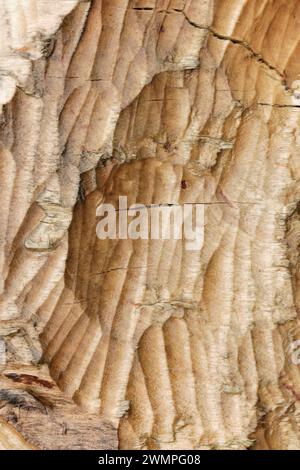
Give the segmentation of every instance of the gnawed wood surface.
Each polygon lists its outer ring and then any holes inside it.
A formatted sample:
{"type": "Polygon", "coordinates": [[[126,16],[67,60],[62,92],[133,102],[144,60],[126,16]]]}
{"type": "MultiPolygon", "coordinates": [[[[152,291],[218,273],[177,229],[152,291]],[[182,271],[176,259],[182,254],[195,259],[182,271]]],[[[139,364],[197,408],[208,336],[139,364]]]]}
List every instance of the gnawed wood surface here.
{"type": "MultiPolygon", "coordinates": [[[[299,449],[299,368],[290,361],[289,346],[299,338],[299,148],[300,71],[299,56],[300,3],[295,0],[106,0],[82,1],[66,18],[53,39],[46,37],[45,54],[26,56],[26,74],[18,73],[19,48],[28,47],[25,33],[16,41],[14,25],[5,35],[10,55],[5,57],[4,77],[1,124],[1,282],[1,335],[7,345],[1,380],[2,420],[0,430],[1,447],[74,448],[113,448],[118,444],[120,448],[190,449],[235,448],[299,449]],[[116,202],[120,195],[127,195],[130,203],[205,203],[205,236],[202,250],[188,253],[180,241],[154,240],[97,240],[95,211],[100,202],[116,202]],[[15,94],[11,81],[11,73],[18,84],[15,94]],[[36,423],[42,424],[44,431],[40,433],[36,423]]],[[[66,11],[54,7],[49,36],[60,23],[56,13],[67,14],[76,2],[61,1],[66,11]]],[[[16,5],[4,14],[13,20],[21,8],[16,5]]],[[[38,42],[30,35],[33,51],[44,37],[38,33],[38,42]]],[[[18,24],[34,14],[26,10],[18,24]]]]}
{"type": "Polygon", "coordinates": [[[55,383],[48,373],[46,366],[28,367],[22,366],[21,368],[12,368],[4,370],[1,377],[0,404],[0,415],[22,435],[25,440],[36,448],[43,449],[84,449],[88,450],[105,449],[116,449],[118,444],[117,431],[112,425],[95,415],[85,415],[76,405],[73,401],[63,396],[55,383]]]}

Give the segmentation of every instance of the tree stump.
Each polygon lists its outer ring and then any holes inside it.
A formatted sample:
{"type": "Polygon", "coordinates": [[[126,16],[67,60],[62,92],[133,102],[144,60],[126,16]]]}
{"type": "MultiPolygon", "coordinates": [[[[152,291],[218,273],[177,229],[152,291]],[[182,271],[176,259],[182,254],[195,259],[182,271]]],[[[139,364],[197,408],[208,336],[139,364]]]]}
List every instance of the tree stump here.
{"type": "Polygon", "coordinates": [[[300,449],[299,309],[300,179],[300,3],[296,0],[76,0],[34,0],[27,3],[1,0],[0,83],[0,183],[1,187],[0,252],[0,449],[300,449]],[[98,239],[96,211],[100,203],[116,204],[120,196],[127,196],[129,204],[162,205],[190,204],[204,206],[204,242],[200,250],[188,251],[182,240],[148,239],[98,239]]]}

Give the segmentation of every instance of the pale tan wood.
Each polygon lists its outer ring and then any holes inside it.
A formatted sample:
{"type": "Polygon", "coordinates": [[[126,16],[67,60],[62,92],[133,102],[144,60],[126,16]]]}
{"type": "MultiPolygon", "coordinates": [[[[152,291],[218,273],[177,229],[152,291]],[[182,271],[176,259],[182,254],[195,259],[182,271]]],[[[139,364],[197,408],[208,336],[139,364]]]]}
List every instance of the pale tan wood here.
{"type": "Polygon", "coordinates": [[[127,0],[61,1],[60,9],[45,1],[32,1],[31,8],[1,1],[6,26],[0,51],[1,71],[0,101],[4,108],[1,117],[1,273],[0,333],[6,345],[6,361],[2,364],[0,445],[4,448],[89,448],[154,449],[299,449],[299,367],[291,362],[290,344],[299,339],[299,142],[300,88],[299,41],[300,3],[296,0],[127,0]],[[95,211],[100,202],[117,202],[119,195],[127,195],[130,204],[205,203],[205,236],[202,250],[189,253],[181,242],[157,240],[97,240],[95,211]],[[43,423],[44,433],[36,432],[37,422],[43,423]]]}

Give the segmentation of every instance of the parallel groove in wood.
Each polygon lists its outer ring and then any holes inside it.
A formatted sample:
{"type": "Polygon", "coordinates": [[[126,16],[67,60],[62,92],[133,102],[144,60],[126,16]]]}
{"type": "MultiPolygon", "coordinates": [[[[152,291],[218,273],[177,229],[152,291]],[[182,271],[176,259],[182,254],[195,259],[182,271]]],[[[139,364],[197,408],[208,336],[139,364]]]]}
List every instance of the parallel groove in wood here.
{"type": "MultiPolygon", "coordinates": [[[[150,1],[96,0],[82,3],[69,15],[57,35],[52,57],[34,62],[32,77],[4,108],[1,141],[3,196],[3,219],[1,239],[6,246],[0,262],[4,279],[1,318],[12,323],[24,322],[37,351],[43,348],[43,356],[58,387],[88,414],[98,414],[118,427],[120,448],[249,448],[257,438],[257,448],[299,448],[299,373],[286,352],[290,343],[298,338],[298,258],[299,102],[298,62],[300,8],[297,1],[195,1],[164,0],[150,1]],[[181,241],[97,240],[95,209],[100,202],[117,202],[119,195],[127,195],[130,203],[205,203],[205,244],[200,252],[188,252],[181,241]],[[78,200],[79,179],[85,194],[85,201],[78,200]]],[[[30,363],[39,361],[23,338],[12,339],[30,363]]]]}

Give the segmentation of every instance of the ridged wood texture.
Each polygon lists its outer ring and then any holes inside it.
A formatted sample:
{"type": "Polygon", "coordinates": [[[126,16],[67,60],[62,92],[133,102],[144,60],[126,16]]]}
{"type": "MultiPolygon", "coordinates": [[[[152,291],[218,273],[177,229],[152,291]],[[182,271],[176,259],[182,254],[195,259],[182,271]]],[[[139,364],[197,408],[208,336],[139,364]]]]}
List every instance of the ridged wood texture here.
{"type": "MultiPolygon", "coordinates": [[[[291,362],[289,347],[299,336],[300,150],[300,2],[293,0],[96,0],[80,2],[64,21],[53,39],[42,37],[44,55],[25,58],[30,69],[23,81],[16,76],[18,51],[13,52],[12,68],[5,66],[5,81],[17,80],[16,94],[4,97],[1,127],[1,292],[1,333],[6,342],[7,358],[2,374],[6,389],[25,382],[26,394],[31,392],[34,379],[42,388],[41,368],[68,409],[78,406],[83,420],[100,420],[118,430],[118,444],[121,449],[212,449],[217,448],[300,449],[299,416],[300,383],[299,368],[291,362]],[[127,195],[130,203],[205,203],[205,229],[203,249],[190,253],[180,240],[99,240],[96,235],[96,207],[102,202],[117,202],[119,195],[127,195]]],[[[10,423],[23,434],[28,445],[55,447],[49,430],[37,438],[26,424],[10,423]]],[[[32,15],[21,2],[10,2],[16,6],[7,15],[24,25],[32,15]]],[[[9,448],[12,428],[0,429],[0,444],[9,448]]],[[[59,440],[63,449],[75,447],[71,440],[59,440]]],[[[76,2],[60,1],[70,11],[76,2]]],[[[99,445],[83,441],[75,446],[99,445]]]]}

